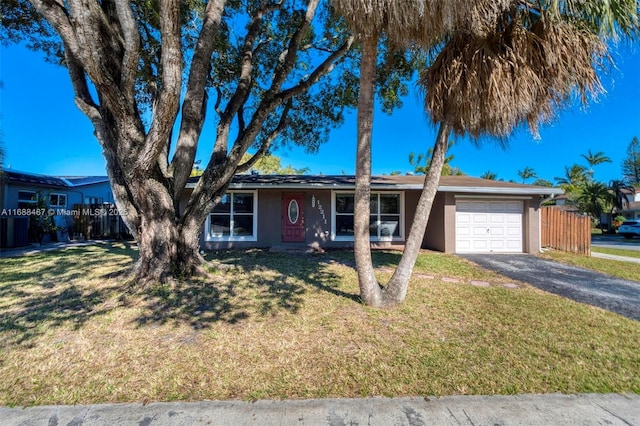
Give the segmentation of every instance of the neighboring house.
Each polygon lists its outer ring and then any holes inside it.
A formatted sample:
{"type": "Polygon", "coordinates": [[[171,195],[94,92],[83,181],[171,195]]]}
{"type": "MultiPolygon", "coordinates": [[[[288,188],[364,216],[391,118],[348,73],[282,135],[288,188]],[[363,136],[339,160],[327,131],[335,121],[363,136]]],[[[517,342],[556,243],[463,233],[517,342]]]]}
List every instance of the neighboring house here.
{"type": "Polygon", "coordinates": [[[624,207],[620,213],[623,216],[628,219],[640,219],[640,188],[634,188],[634,190],[629,192],[627,195],[628,204],[624,207]]]}
{"type": "MultiPolygon", "coordinates": [[[[309,245],[327,247],[353,247],[354,176],[289,176],[239,175],[234,177],[226,195],[205,221],[201,242],[202,247],[209,250],[235,248],[309,245]]],[[[522,252],[533,253],[540,251],[540,202],[545,197],[561,194],[562,190],[558,189],[459,176],[442,176],[422,245],[427,248],[449,253],[495,252],[522,252]]],[[[371,244],[375,247],[402,247],[408,234],[423,184],[425,176],[374,176],[371,182],[371,244]]],[[[184,195],[183,203],[196,184],[197,178],[192,178],[184,195]]]]}
{"type": "Polygon", "coordinates": [[[38,192],[46,196],[50,207],[56,209],[72,209],[75,204],[92,204],[113,203],[113,197],[108,177],[104,176],[53,176],[15,171],[8,169],[4,169],[4,185],[2,205],[4,209],[28,208],[35,203],[34,198],[38,192]]]}
{"type": "Polygon", "coordinates": [[[568,210],[573,208],[573,209],[577,210],[577,207],[574,205],[570,195],[564,193],[559,195],[554,195],[549,201],[553,202],[552,206],[560,207],[561,206],[567,206],[562,208],[568,210]]]}
{"type": "Polygon", "coordinates": [[[20,209],[29,209],[36,204],[35,198],[38,193],[46,197],[48,207],[56,211],[56,215],[69,225],[73,224],[73,216],[65,213],[79,204],[94,204],[113,203],[113,197],[108,177],[104,176],[52,176],[16,171],[9,169],[5,169],[2,176],[0,194],[2,198],[0,202],[0,212],[6,212],[0,218],[0,236],[2,240],[0,246],[7,247],[24,244],[24,238],[18,238],[18,228],[24,227],[25,218],[18,215],[20,209]]]}

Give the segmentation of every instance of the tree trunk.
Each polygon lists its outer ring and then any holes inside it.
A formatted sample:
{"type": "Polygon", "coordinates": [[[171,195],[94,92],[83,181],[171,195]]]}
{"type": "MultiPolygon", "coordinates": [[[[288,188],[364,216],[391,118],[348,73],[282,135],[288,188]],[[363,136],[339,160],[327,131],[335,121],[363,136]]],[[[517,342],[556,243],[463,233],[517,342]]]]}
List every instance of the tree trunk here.
{"type": "Polygon", "coordinates": [[[198,250],[198,241],[197,234],[179,231],[179,229],[164,221],[155,221],[148,226],[141,229],[138,240],[139,256],[134,266],[134,277],[136,282],[143,286],[159,282],[164,282],[173,278],[189,276],[203,272],[202,266],[205,262],[198,250]]]}
{"type": "Polygon", "coordinates": [[[137,203],[140,222],[136,238],[139,249],[139,255],[134,267],[134,279],[143,286],[157,282],[163,282],[174,277],[189,276],[201,271],[204,260],[199,253],[199,243],[198,238],[200,230],[199,222],[190,218],[186,223],[182,223],[173,201],[173,195],[168,187],[163,184],[159,179],[146,179],[138,186],[136,181],[132,186],[137,189],[131,192],[137,203]]]}
{"type": "Polygon", "coordinates": [[[419,199],[414,218],[405,246],[401,260],[388,285],[384,288],[383,297],[384,305],[398,304],[403,302],[407,293],[409,281],[418,256],[425,233],[427,224],[437,190],[448,146],[449,126],[441,123],[433,152],[430,167],[425,178],[424,186],[419,199]]]}
{"type": "Polygon", "coordinates": [[[382,306],[382,292],[375,276],[371,256],[369,227],[370,223],[370,189],[371,167],[371,144],[374,102],[377,49],[377,36],[366,36],[362,42],[362,54],[360,68],[360,87],[357,119],[358,127],[356,165],[354,205],[354,251],[361,299],[368,305],[376,307],[382,306]]]}
{"type": "Polygon", "coordinates": [[[406,242],[405,249],[399,264],[389,284],[383,289],[376,279],[372,262],[369,230],[370,222],[371,141],[372,133],[377,47],[377,38],[369,36],[363,39],[360,72],[360,90],[358,108],[358,131],[354,207],[354,250],[361,298],[366,305],[380,307],[402,303],[406,296],[408,285],[422,242],[430,213],[437,190],[446,155],[449,133],[449,125],[441,124],[434,148],[430,165],[416,210],[414,220],[406,242]]]}

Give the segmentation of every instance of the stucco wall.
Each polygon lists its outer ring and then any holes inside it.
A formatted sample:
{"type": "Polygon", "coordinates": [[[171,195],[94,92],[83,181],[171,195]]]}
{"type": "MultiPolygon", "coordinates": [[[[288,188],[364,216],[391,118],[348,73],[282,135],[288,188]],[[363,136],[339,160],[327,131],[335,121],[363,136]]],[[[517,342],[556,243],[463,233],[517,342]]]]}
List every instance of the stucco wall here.
{"type": "MultiPolygon", "coordinates": [[[[422,246],[432,250],[445,251],[445,218],[444,213],[445,193],[438,193],[434,199],[434,203],[432,208],[424,237],[422,246]]],[[[411,196],[416,198],[416,205],[419,194],[417,191],[411,196]]]]}
{"type": "MultiPolygon", "coordinates": [[[[331,216],[332,208],[331,203],[332,191],[328,189],[296,190],[264,189],[258,191],[258,206],[257,241],[205,241],[204,228],[200,238],[200,244],[207,250],[212,250],[255,247],[264,248],[289,244],[317,245],[326,248],[353,247],[353,241],[331,241],[331,216]],[[287,193],[304,194],[304,218],[306,239],[304,243],[282,243],[282,196],[287,193]]],[[[409,204],[405,197],[405,209],[404,213],[405,225],[405,238],[411,224],[408,219],[412,217],[410,212],[415,208],[415,201],[412,208],[408,208],[409,204]]],[[[405,242],[372,242],[372,246],[380,248],[389,247],[401,247],[405,242]]],[[[181,208],[185,207],[190,190],[181,198],[181,208]]]]}
{"type": "MultiPolygon", "coordinates": [[[[353,241],[332,241],[330,237],[331,231],[332,210],[331,201],[332,193],[330,189],[296,190],[265,189],[258,191],[258,200],[257,241],[234,242],[220,241],[204,241],[204,226],[200,241],[201,246],[208,250],[257,247],[264,248],[288,244],[282,242],[282,196],[287,193],[304,194],[304,219],[306,230],[306,239],[304,243],[296,243],[305,245],[316,244],[324,248],[341,247],[353,247],[353,241]]],[[[442,192],[436,195],[423,242],[424,248],[455,254],[455,227],[456,193],[442,192]]],[[[539,197],[523,200],[523,252],[538,253],[540,243],[539,236],[539,197]]],[[[420,191],[405,191],[404,200],[404,238],[406,239],[411,226],[420,191]]],[[[405,241],[372,242],[372,247],[402,247],[405,241]]],[[[182,210],[186,204],[190,190],[185,192],[181,202],[182,210]]],[[[496,196],[496,200],[501,198],[496,196]]]]}
{"type": "MultiPolygon", "coordinates": [[[[331,190],[323,190],[301,191],[297,190],[285,191],[277,189],[266,189],[258,191],[257,212],[258,216],[257,225],[257,241],[205,241],[203,232],[200,239],[201,245],[209,250],[256,247],[265,248],[282,244],[282,198],[284,194],[289,193],[304,194],[304,201],[303,218],[306,230],[306,239],[304,244],[310,244],[315,242],[322,246],[326,246],[334,244],[330,241],[331,219],[331,190]]],[[[181,201],[182,208],[186,205],[187,195],[181,201]]]]}

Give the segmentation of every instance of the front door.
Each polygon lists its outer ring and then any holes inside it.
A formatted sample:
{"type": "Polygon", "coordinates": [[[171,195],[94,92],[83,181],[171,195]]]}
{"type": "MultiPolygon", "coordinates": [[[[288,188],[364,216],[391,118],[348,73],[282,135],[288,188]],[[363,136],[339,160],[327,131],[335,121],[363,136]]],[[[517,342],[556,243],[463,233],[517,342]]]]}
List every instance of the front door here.
{"type": "Polygon", "coordinates": [[[304,208],[304,194],[284,194],[282,198],[282,242],[305,242],[304,208]]]}

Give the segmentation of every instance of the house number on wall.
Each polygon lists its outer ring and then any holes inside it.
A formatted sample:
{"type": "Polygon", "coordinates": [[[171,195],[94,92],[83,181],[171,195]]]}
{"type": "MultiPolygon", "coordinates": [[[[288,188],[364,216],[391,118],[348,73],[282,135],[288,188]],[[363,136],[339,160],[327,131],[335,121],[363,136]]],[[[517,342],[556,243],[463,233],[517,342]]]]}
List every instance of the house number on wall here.
{"type": "Polygon", "coordinates": [[[316,199],[315,196],[312,196],[312,207],[315,207],[317,203],[317,206],[322,217],[325,225],[327,224],[327,222],[324,210],[319,200],[316,203],[316,199]]]}

